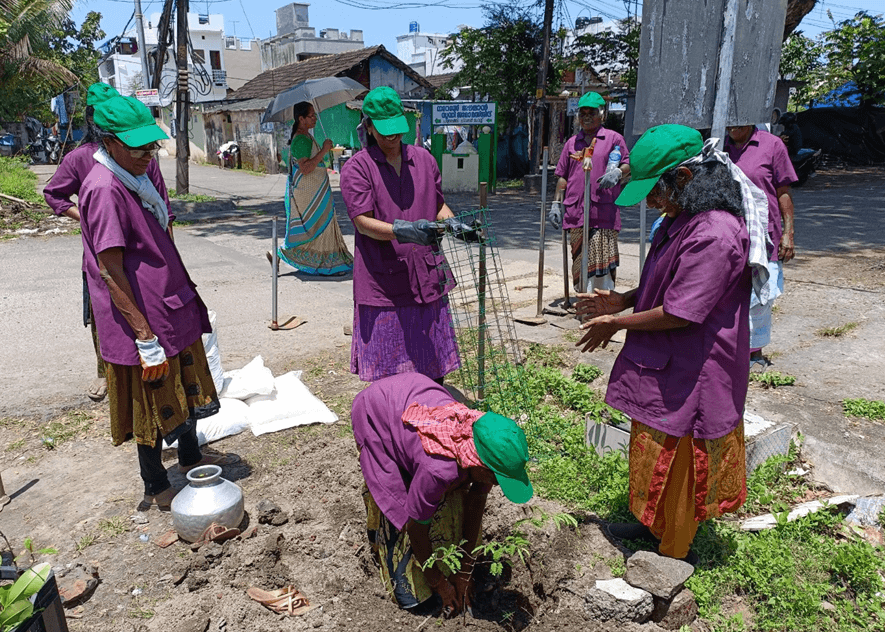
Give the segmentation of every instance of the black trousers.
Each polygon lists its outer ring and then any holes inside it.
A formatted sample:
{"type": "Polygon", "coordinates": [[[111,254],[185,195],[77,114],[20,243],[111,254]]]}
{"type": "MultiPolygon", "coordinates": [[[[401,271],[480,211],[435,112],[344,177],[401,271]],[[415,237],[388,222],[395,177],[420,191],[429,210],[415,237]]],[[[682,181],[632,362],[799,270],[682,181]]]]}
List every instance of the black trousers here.
{"type": "MultiPolygon", "coordinates": [[[[162,463],[162,435],[158,432],[158,436],[154,447],[137,444],[137,451],[141,477],[144,483],[145,494],[152,496],[160,493],[171,487],[166,470],[162,463]]],[[[193,465],[203,459],[196,433],[196,421],[190,420],[188,429],[178,439],[178,461],[180,465],[185,466],[193,465]]]]}

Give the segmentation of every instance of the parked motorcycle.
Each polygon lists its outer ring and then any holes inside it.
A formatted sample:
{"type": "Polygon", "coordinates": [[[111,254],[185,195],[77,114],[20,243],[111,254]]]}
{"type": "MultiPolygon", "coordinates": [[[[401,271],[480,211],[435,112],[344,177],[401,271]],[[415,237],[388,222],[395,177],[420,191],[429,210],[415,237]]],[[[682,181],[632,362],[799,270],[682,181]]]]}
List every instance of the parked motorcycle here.
{"type": "Polygon", "coordinates": [[[26,120],[26,125],[29,137],[35,138],[25,147],[25,152],[32,164],[43,164],[50,163],[57,164],[60,160],[62,152],[62,144],[59,138],[54,134],[50,128],[44,128],[42,124],[36,119],[29,117],[26,120]]]}
{"type": "Polygon", "coordinates": [[[786,112],[779,118],[778,123],[781,128],[780,137],[786,144],[792,165],[797,175],[798,180],[793,186],[802,186],[808,178],[813,176],[822,154],[822,150],[815,150],[808,148],[803,148],[803,137],[795,113],[786,112]]]}
{"type": "Polygon", "coordinates": [[[793,186],[797,187],[803,185],[809,178],[814,176],[822,155],[822,149],[815,150],[808,148],[804,148],[799,150],[795,157],[791,157],[791,161],[798,180],[793,186]]]}

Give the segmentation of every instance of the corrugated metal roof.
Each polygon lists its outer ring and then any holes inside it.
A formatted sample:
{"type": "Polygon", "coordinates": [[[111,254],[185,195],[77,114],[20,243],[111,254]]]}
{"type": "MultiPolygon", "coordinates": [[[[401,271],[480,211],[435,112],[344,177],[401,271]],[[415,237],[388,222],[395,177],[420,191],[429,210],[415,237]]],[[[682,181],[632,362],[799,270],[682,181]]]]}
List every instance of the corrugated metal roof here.
{"type": "Polygon", "coordinates": [[[218,104],[213,106],[205,106],[203,112],[206,114],[222,112],[244,111],[255,110],[259,110],[263,112],[274,97],[269,98],[257,98],[239,101],[229,101],[225,100],[218,104]]]}

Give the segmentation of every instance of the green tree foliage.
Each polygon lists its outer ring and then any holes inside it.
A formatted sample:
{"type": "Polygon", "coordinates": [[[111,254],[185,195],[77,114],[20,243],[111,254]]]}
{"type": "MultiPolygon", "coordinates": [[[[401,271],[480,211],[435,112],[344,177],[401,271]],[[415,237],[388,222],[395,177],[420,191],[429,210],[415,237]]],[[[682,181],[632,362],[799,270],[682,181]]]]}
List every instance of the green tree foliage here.
{"type": "Polygon", "coordinates": [[[834,29],[822,34],[827,64],[828,83],[841,85],[849,81],[853,82],[860,97],[862,106],[881,105],[885,104],[885,21],[881,15],[873,16],[861,11],[853,17],[836,24],[834,29]]]}
{"type": "Polygon", "coordinates": [[[618,77],[631,88],[635,88],[636,82],[640,41],[641,25],[639,21],[629,17],[617,22],[615,30],[606,30],[599,33],[586,33],[576,37],[569,53],[568,67],[573,68],[591,67],[601,75],[604,71],[614,77],[618,77]]]}
{"type": "Polygon", "coordinates": [[[819,41],[807,37],[800,31],[792,34],[783,42],[779,70],[780,79],[800,81],[804,84],[796,88],[791,96],[791,106],[796,107],[807,108],[817,95],[821,84],[824,78],[824,69],[823,46],[819,41]]]}
{"type": "MultiPolygon", "coordinates": [[[[449,86],[470,86],[473,93],[483,96],[498,103],[506,126],[511,126],[524,118],[536,89],[538,72],[543,46],[543,22],[538,14],[528,9],[499,5],[485,5],[483,9],[486,24],[480,29],[466,28],[453,36],[451,45],[442,52],[443,67],[452,69],[456,60],[461,59],[464,65],[449,86]]],[[[547,92],[553,92],[558,88],[563,66],[558,56],[550,56],[547,77],[547,92]]],[[[551,50],[559,50],[559,44],[551,42],[551,50]]]]}

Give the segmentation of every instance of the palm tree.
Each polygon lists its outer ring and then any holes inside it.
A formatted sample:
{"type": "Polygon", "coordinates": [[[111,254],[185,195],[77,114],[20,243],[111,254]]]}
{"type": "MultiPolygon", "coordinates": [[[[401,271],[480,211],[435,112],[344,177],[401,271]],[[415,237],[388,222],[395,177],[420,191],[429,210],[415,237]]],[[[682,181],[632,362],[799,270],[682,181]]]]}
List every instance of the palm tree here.
{"type": "Polygon", "coordinates": [[[60,90],[78,81],[77,77],[67,69],[54,62],[36,56],[32,42],[45,41],[49,32],[58,25],[71,9],[72,4],[71,0],[0,0],[0,94],[10,95],[18,88],[38,83],[60,90]]]}

